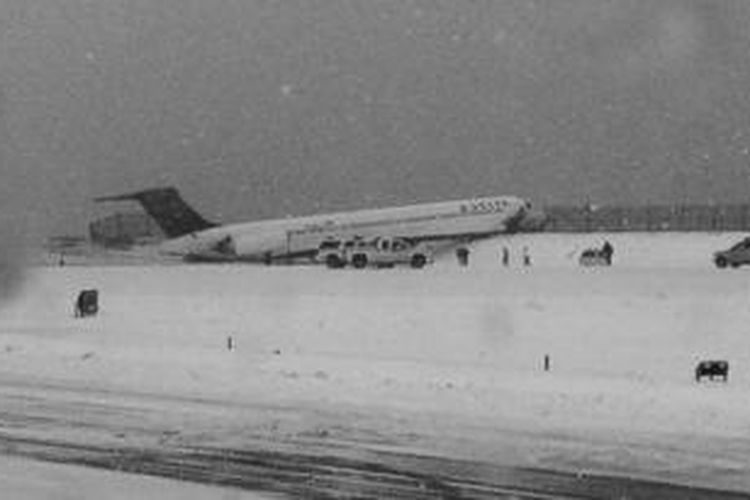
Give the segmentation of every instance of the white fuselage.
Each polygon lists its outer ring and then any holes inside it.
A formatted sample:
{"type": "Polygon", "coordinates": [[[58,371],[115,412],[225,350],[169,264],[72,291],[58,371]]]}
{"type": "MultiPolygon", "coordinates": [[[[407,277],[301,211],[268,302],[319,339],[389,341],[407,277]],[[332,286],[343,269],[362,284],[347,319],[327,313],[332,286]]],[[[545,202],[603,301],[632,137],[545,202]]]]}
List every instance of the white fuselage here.
{"type": "Polygon", "coordinates": [[[521,198],[513,197],[490,197],[477,199],[431,203],[380,209],[363,210],[302,217],[224,225],[169,240],[162,245],[162,252],[196,260],[219,260],[266,261],[306,256],[313,257],[320,243],[327,238],[390,236],[418,240],[469,240],[493,235],[509,231],[514,223],[521,219],[530,208],[530,204],[521,198]]]}

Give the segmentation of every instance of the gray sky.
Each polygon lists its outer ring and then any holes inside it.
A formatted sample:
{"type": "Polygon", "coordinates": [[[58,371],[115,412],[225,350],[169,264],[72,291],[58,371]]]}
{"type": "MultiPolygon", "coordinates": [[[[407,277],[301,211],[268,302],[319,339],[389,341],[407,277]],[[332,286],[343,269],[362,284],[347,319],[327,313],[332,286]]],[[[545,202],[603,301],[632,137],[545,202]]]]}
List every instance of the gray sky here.
{"type": "Polygon", "coordinates": [[[350,0],[5,0],[0,3],[0,176],[3,221],[17,220],[42,233],[83,232],[87,218],[102,214],[89,201],[95,196],[172,183],[207,217],[228,221],[490,194],[520,194],[541,203],[684,201],[747,201],[750,184],[750,3],[746,0],[350,0]]]}

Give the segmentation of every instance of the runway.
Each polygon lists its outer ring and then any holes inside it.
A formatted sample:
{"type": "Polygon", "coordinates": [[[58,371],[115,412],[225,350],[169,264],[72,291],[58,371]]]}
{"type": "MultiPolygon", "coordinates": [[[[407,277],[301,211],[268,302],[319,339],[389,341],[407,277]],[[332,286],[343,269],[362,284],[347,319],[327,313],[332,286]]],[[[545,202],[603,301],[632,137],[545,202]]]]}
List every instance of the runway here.
{"type": "Polygon", "coordinates": [[[362,434],[376,429],[350,429],[349,436],[339,434],[332,440],[325,432],[275,436],[256,432],[265,425],[284,427],[289,420],[308,419],[303,413],[310,412],[309,421],[335,428],[351,424],[351,420],[318,410],[244,405],[237,407],[214,401],[157,397],[145,394],[125,394],[36,383],[5,381],[0,387],[1,423],[0,445],[4,454],[51,462],[85,466],[133,474],[142,474],[252,491],[271,492],[291,498],[367,498],[420,499],[441,498],[572,499],[599,498],[722,499],[747,498],[747,495],[616,477],[494,465],[489,463],[422,453],[394,443],[387,447],[361,438],[362,434]],[[190,422],[190,414],[204,415],[211,411],[211,421],[190,422]],[[254,420],[254,433],[244,425],[236,426],[237,418],[254,420]],[[228,436],[234,436],[231,447],[224,444],[228,436]]]}

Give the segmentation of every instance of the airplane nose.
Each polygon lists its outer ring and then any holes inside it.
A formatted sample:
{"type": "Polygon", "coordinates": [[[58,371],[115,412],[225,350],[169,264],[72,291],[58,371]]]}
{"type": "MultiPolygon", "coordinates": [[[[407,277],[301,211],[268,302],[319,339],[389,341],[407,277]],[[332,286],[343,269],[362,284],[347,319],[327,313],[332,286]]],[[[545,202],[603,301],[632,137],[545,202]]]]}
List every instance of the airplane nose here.
{"type": "Polygon", "coordinates": [[[525,210],[519,221],[518,226],[519,231],[524,232],[528,232],[543,231],[549,221],[548,215],[539,210],[531,210],[529,211],[525,210]]]}
{"type": "Polygon", "coordinates": [[[550,217],[543,212],[539,211],[534,211],[534,212],[527,214],[527,223],[530,231],[540,231],[544,230],[547,225],[550,221],[550,217]]]}

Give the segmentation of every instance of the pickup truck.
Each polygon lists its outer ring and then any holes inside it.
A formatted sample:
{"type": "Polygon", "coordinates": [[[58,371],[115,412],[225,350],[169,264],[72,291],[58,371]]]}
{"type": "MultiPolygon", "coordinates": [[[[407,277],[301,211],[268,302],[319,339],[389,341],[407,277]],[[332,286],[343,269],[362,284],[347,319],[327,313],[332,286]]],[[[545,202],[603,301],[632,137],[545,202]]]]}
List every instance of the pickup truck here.
{"type": "Polygon", "coordinates": [[[320,243],[316,257],[317,262],[324,263],[328,268],[336,269],[345,267],[348,263],[350,254],[356,249],[367,244],[361,237],[354,237],[350,239],[345,239],[329,238],[320,243]]]}
{"type": "Polygon", "coordinates": [[[364,244],[354,247],[348,253],[347,259],[354,268],[361,269],[368,266],[385,267],[393,267],[398,264],[406,264],[416,269],[422,268],[426,265],[433,262],[433,251],[428,245],[420,243],[414,244],[402,238],[378,237],[364,244]]]}

